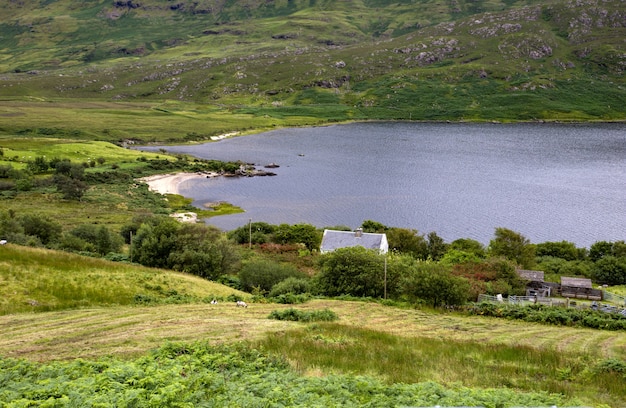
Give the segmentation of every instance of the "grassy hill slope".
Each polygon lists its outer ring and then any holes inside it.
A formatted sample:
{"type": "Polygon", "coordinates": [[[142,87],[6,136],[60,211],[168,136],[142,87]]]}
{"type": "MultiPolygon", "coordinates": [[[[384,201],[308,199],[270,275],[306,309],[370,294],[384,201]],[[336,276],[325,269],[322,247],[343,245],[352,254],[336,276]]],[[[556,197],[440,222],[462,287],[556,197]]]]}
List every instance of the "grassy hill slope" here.
{"type": "MultiPolygon", "coordinates": [[[[222,126],[189,121],[186,134],[216,134],[227,131],[299,123],[369,119],[438,120],[618,120],[626,118],[624,71],[626,66],[624,1],[462,1],[300,1],[244,2],[147,0],[142,2],[93,0],[76,7],[68,0],[46,1],[24,0],[10,4],[0,23],[0,97],[9,103],[38,100],[57,101],[62,98],[116,102],[176,100],[185,104],[181,111],[194,111],[210,105],[222,113],[243,115],[230,123],[224,114],[222,126]]],[[[2,126],[4,132],[26,132],[33,127],[19,126],[19,122],[2,126]]],[[[131,106],[123,106],[117,116],[138,112],[131,106]]],[[[94,112],[80,111],[86,118],[94,112]]],[[[10,107],[4,115],[16,114],[10,107]]],[[[72,121],[64,127],[78,126],[72,121]]]]}
{"type": "Polygon", "coordinates": [[[245,293],[191,275],[114,262],[57,251],[25,247],[8,244],[0,247],[0,315],[19,313],[126,305],[199,303],[204,302],[208,303],[213,299],[224,299],[231,295],[242,297],[248,297],[245,293]]]}

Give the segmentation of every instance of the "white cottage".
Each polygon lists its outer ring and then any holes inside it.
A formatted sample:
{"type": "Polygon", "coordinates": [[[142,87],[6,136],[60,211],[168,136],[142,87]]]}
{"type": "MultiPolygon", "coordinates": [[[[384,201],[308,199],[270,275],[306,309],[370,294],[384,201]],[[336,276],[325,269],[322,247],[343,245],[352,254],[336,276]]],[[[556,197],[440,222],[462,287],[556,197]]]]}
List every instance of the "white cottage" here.
{"type": "Polygon", "coordinates": [[[367,249],[377,250],[380,254],[386,254],[388,251],[388,243],[386,234],[382,233],[364,233],[361,228],[360,228],[355,231],[324,230],[323,236],[320,248],[320,252],[323,253],[331,252],[339,248],[362,246],[367,249]]]}

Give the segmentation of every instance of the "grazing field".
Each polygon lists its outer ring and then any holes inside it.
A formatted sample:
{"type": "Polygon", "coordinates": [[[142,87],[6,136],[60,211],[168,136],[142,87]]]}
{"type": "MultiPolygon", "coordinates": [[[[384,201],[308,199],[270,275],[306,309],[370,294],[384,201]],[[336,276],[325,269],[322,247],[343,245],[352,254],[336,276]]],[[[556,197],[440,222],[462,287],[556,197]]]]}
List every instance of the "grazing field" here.
{"type": "Polygon", "coordinates": [[[576,405],[621,407],[626,399],[625,377],[626,337],[623,332],[551,326],[450,312],[386,305],[376,302],[317,299],[298,305],[254,303],[251,295],[193,276],[46,250],[7,245],[0,246],[0,293],[3,299],[0,332],[7,335],[0,336],[0,356],[47,364],[84,359],[97,362],[112,358],[131,363],[168,344],[190,345],[199,342],[214,345],[243,345],[287,362],[292,372],[303,378],[339,375],[346,384],[363,375],[389,385],[433,382],[448,387],[468,387],[472,390],[501,389],[502,394],[543,392],[561,397],[546,397],[540,400],[576,405]],[[293,309],[304,315],[328,310],[339,317],[335,322],[298,322],[272,319],[280,310],[293,309]],[[248,308],[236,307],[235,299],[246,299],[248,308]]]}
{"type": "Polygon", "coordinates": [[[37,361],[68,360],[79,358],[95,359],[110,356],[126,359],[137,357],[168,342],[206,341],[212,344],[231,344],[244,342],[258,349],[286,358],[293,369],[305,376],[321,376],[336,374],[373,376],[389,383],[408,383],[433,381],[444,384],[462,384],[469,387],[506,387],[530,392],[541,390],[582,399],[587,404],[602,402],[617,407],[624,397],[624,378],[618,374],[596,373],[599,362],[626,357],[626,336],[622,333],[554,327],[409,309],[400,309],[373,303],[327,300],[315,300],[296,308],[302,310],[330,309],[339,316],[339,322],[306,324],[268,319],[270,312],[293,306],[270,304],[249,304],[248,308],[237,308],[233,302],[224,301],[215,305],[203,303],[149,306],[120,306],[38,313],[13,314],[0,317],[0,330],[12,336],[4,336],[0,342],[0,355],[37,361]]]}

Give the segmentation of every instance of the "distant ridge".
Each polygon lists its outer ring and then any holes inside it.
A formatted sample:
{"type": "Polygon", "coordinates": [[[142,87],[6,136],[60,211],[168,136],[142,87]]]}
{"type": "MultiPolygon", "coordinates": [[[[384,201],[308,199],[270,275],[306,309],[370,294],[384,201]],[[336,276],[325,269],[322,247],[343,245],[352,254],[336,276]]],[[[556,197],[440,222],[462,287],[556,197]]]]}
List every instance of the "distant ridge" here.
{"type": "Polygon", "coordinates": [[[244,112],[262,116],[282,109],[282,115],[296,114],[284,110],[290,106],[342,106],[337,120],[369,118],[419,120],[617,120],[625,119],[626,7],[625,0],[539,1],[397,1],[375,0],[331,1],[312,0],[240,1],[94,0],[78,3],[68,0],[20,0],[7,3],[0,18],[0,97],[87,98],[111,101],[174,100],[252,108],[244,112]]]}

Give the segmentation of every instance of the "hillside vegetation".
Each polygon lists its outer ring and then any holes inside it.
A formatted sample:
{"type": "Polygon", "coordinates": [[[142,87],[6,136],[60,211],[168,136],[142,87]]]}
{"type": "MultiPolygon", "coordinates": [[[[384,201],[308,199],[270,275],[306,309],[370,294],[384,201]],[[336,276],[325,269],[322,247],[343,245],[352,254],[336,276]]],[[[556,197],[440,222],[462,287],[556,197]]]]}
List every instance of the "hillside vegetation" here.
{"type": "Polygon", "coordinates": [[[243,298],[250,295],[192,275],[114,262],[57,251],[19,246],[8,244],[0,247],[0,315],[16,313],[49,311],[108,306],[138,305],[157,303],[170,303],[209,302],[214,299],[243,298]]]}
{"type": "Polygon", "coordinates": [[[333,121],[372,119],[439,120],[618,120],[624,119],[625,1],[417,1],[247,1],[243,2],[146,0],[138,1],[91,0],[86,2],[21,0],[7,3],[0,18],[0,103],[1,133],[21,136],[76,134],[82,137],[111,140],[134,138],[142,140],[199,139],[224,132],[333,121]]]}

